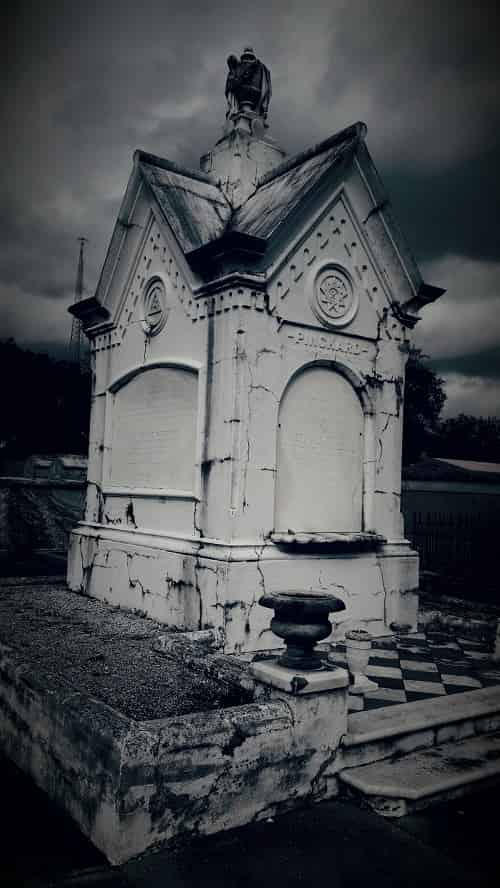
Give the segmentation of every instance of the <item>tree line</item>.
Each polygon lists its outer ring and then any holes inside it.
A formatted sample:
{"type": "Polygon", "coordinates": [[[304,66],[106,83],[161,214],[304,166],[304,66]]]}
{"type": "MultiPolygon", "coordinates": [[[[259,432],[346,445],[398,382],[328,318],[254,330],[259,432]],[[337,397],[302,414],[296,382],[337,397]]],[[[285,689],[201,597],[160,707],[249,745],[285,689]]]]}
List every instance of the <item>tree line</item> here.
{"type": "Polygon", "coordinates": [[[424,456],[483,461],[500,462],[500,419],[496,417],[485,417],[462,414],[442,420],[441,415],[446,399],[444,388],[444,381],[432,368],[422,350],[411,347],[406,369],[403,428],[403,464],[408,465],[417,461],[424,456]]]}
{"type": "Polygon", "coordinates": [[[22,349],[11,338],[0,343],[0,377],[2,381],[2,392],[0,418],[0,455],[22,459],[30,454],[65,453],[86,454],[88,446],[88,433],[90,410],[91,383],[90,372],[82,374],[78,365],[69,361],[58,361],[46,355],[22,349]]]}

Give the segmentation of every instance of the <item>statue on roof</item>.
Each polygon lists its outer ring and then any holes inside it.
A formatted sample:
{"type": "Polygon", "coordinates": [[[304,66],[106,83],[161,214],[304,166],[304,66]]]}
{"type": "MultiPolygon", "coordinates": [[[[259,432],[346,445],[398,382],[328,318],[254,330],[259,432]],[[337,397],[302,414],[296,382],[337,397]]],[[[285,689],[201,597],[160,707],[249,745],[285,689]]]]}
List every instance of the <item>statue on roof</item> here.
{"type": "Polygon", "coordinates": [[[227,100],[226,118],[231,119],[241,112],[250,112],[266,120],[271,94],[271,78],[269,70],[261,61],[257,59],[252,48],[246,46],[239,60],[234,54],[229,56],[227,62],[229,70],[226,81],[225,95],[227,100]]]}

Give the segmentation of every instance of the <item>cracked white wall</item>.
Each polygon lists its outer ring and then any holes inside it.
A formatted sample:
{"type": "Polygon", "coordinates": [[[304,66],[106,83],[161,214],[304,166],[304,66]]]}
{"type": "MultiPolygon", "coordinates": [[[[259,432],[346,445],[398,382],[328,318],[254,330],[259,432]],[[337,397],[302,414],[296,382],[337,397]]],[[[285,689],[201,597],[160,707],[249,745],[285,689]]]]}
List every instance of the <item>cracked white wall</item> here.
{"type": "MultiPolygon", "coordinates": [[[[416,625],[418,562],[404,536],[400,511],[402,396],[407,346],[404,329],[389,308],[404,283],[402,269],[388,255],[387,239],[370,216],[371,204],[356,172],[326,201],[314,224],[308,222],[273,259],[265,290],[249,285],[221,286],[212,294],[193,293],[199,282],[190,271],[168,227],[154,214],[144,194],[138,202],[132,226],[105,298],[113,321],[94,331],[95,386],[92,409],[86,518],[73,534],[68,573],[70,587],[126,607],[139,609],[169,625],[187,629],[218,627],[225,633],[227,651],[274,648],[278,642],[269,629],[271,613],[257,604],[264,590],[328,588],[345,600],[347,610],[338,616],[338,631],[360,624],[381,635],[393,621],[416,625]],[[274,543],[279,405],[292,378],[306,369],[319,366],[341,376],[351,387],[362,425],[362,532],[383,538],[371,551],[285,548],[274,543]],[[118,492],[111,482],[113,399],[117,384],[142,368],[184,365],[195,367],[199,379],[194,494],[177,498],[167,490],[118,492]],[[314,306],[315,279],[325,263],[345,270],[360,303],[350,322],[337,328],[322,323],[314,306]],[[149,280],[156,275],[164,282],[167,299],[167,322],[156,336],[145,332],[142,297],[149,280]]],[[[145,439],[157,425],[147,422],[147,409],[140,414],[145,439]]],[[[298,513],[294,532],[303,531],[298,513]]]]}

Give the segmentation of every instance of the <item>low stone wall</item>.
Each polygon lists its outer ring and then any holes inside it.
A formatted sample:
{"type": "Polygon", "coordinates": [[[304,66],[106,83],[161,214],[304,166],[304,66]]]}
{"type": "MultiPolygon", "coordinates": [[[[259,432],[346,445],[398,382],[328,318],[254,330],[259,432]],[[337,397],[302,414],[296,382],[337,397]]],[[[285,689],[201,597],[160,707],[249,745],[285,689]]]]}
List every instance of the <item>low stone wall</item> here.
{"type": "Polygon", "coordinates": [[[296,695],[263,689],[263,700],[213,711],[149,721],[134,721],[101,702],[57,684],[57,678],[40,675],[7,646],[0,643],[0,735],[2,751],[73,817],[81,829],[114,865],[182,835],[214,833],[269,816],[307,800],[327,799],[337,793],[336,754],[342,735],[347,731],[347,688],[342,686],[333,692],[296,695]]]}
{"type": "Polygon", "coordinates": [[[0,477],[0,558],[19,560],[40,552],[64,555],[67,551],[70,532],[81,518],[83,513],[86,482],[71,480],[56,480],[14,477],[0,477]]]}

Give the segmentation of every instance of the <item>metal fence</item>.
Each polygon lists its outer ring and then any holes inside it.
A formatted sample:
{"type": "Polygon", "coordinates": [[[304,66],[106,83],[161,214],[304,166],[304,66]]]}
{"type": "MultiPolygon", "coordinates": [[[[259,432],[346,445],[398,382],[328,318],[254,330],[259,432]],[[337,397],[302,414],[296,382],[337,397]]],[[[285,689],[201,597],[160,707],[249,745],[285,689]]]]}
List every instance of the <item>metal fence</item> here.
{"type": "Polygon", "coordinates": [[[451,577],[478,578],[492,583],[498,573],[498,553],[500,549],[500,521],[489,518],[480,512],[458,513],[439,511],[413,512],[407,527],[407,535],[419,553],[421,569],[440,573],[451,577]]]}

